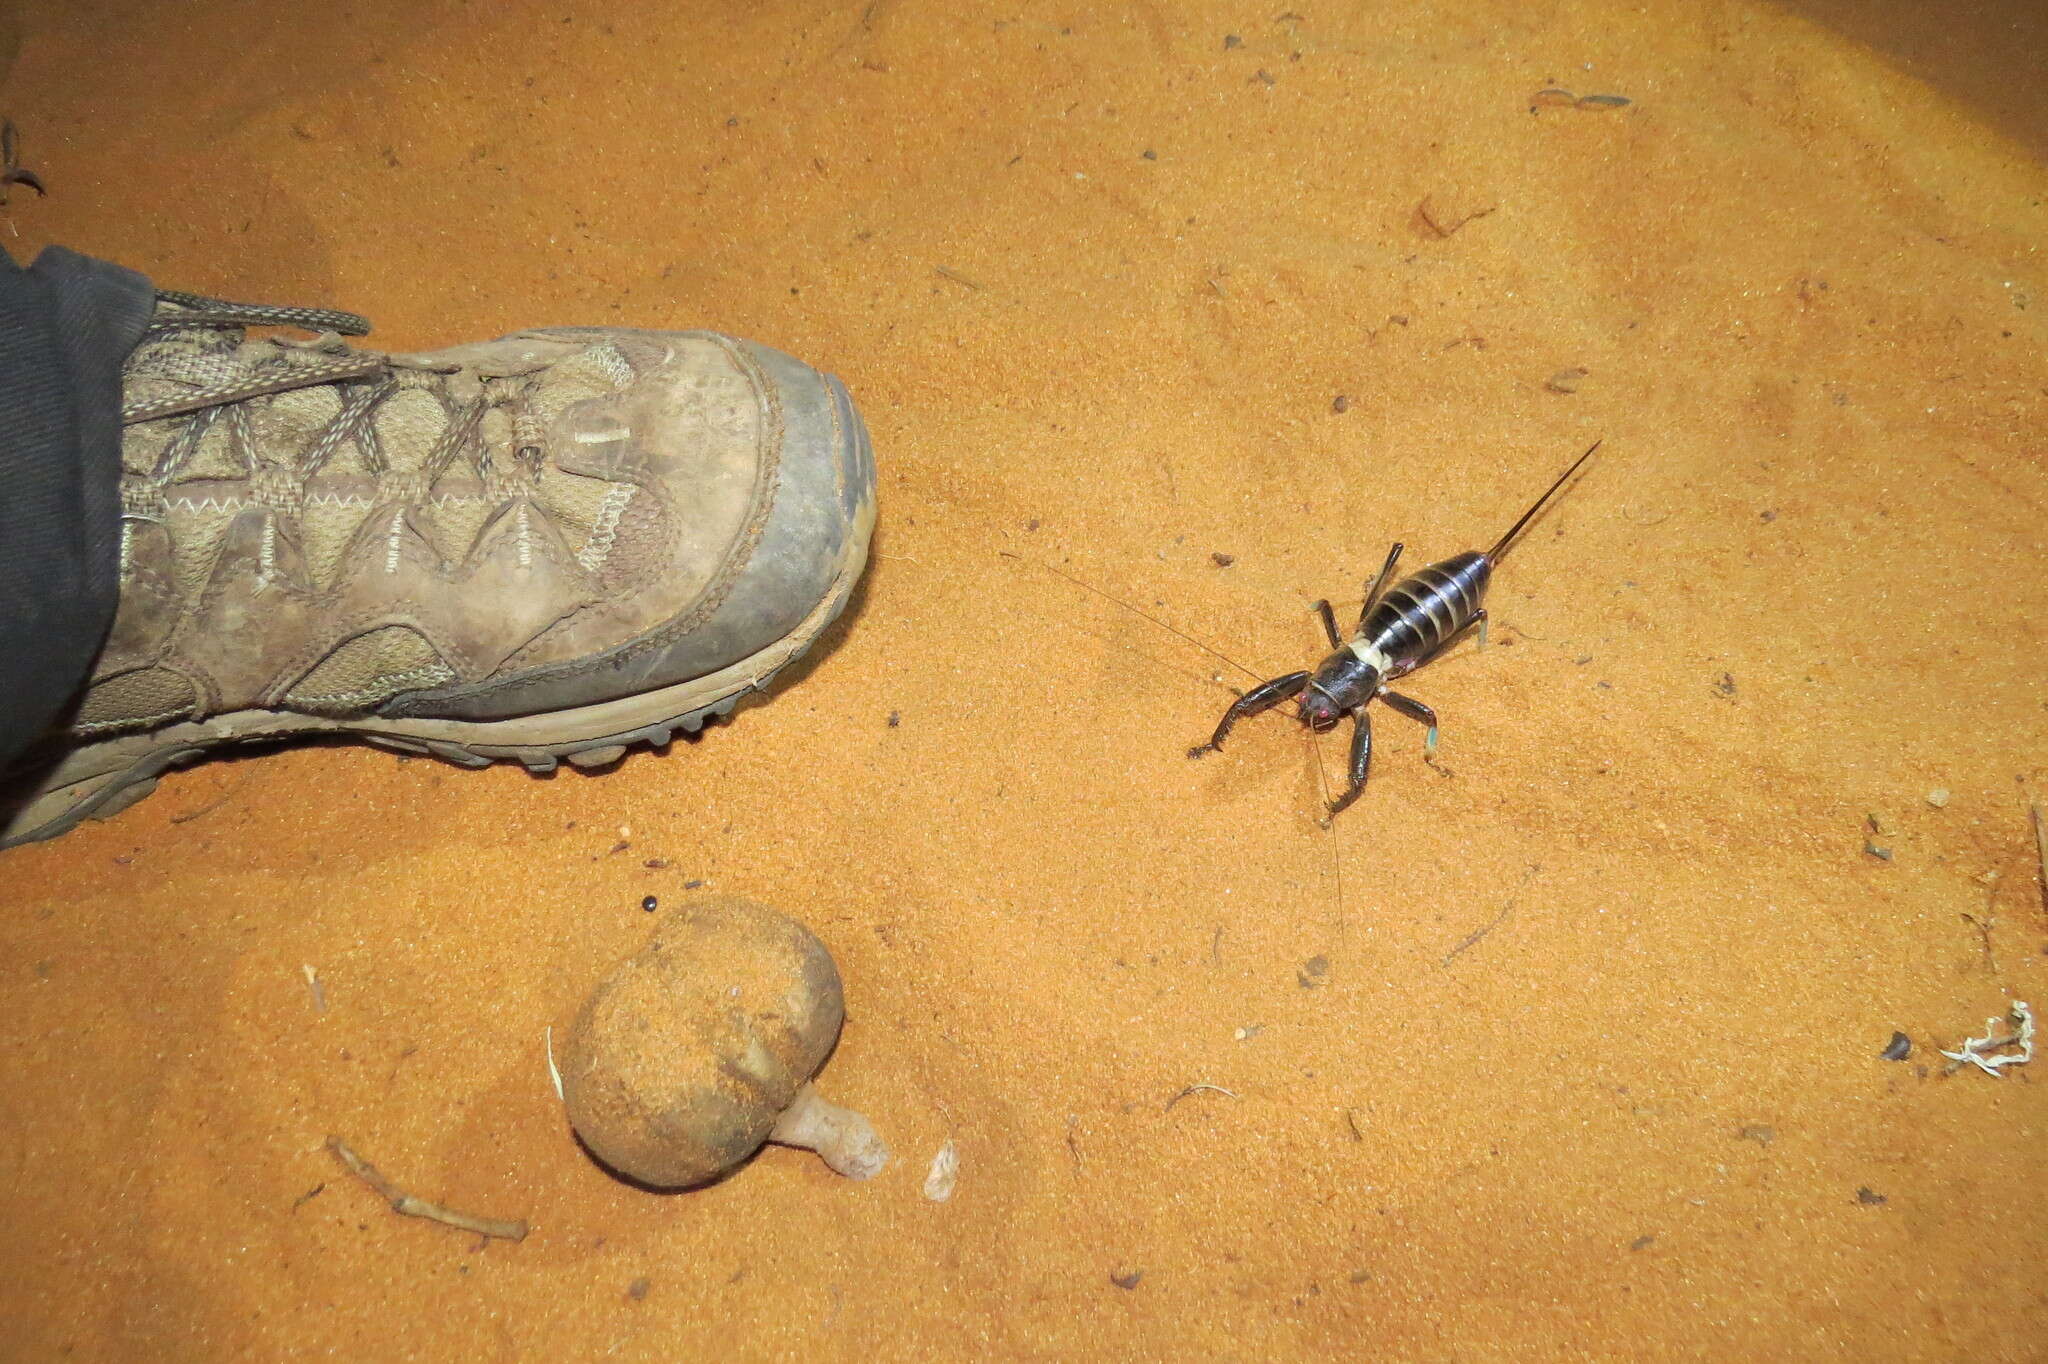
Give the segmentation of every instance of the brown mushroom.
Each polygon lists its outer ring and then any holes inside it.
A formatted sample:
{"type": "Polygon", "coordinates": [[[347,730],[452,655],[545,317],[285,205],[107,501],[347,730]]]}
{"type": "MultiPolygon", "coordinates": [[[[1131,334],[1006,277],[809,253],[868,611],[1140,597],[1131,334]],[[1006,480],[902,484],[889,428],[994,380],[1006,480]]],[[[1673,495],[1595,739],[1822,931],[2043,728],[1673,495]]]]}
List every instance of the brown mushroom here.
{"type": "Polygon", "coordinates": [[[559,1073],[571,1123],[590,1151],[612,1170],[649,1186],[672,1188],[707,1183],[737,1167],[767,1141],[813,1149],[841,1174],[863,1180],[882,1170],[888,1150],[863,1117],[822,1100],[810,1082],[836,1044],[844,1016],[841,979],[825,946],[804,926],[772,909],[735,897],[706,897],[677,909],[640,951],[622,963],[593,990],[569,1030],[559,1073]]]}

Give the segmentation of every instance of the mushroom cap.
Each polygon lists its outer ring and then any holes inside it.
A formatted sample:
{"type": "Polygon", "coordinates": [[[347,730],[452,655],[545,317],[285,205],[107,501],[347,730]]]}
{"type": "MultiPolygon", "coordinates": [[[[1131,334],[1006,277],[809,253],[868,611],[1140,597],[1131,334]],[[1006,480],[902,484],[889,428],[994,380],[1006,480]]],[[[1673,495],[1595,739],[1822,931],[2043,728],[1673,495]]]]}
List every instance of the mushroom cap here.
{"type": "Polygon", "coordinates": [[[778,1118],[831,1053],[845,1016],[840,978],[827,949],[805,926],[776,911],[738,897],[706,897],[682,907],[593,990],[571,1026],[559,1070],[570,1121],[590,1151],[617,1172],[654,1187],[681,1187],[711,1181],[740,1164],[766,1141],[778,1118]]]}

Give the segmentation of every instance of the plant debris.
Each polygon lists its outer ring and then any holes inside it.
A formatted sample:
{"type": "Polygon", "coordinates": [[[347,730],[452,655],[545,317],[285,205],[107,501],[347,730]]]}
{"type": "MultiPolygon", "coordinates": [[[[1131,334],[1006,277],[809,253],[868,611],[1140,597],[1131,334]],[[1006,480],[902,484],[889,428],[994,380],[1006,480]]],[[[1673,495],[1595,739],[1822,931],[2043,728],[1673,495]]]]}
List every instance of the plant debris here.
{"type": "Polygon", "coordinates": [[[1459,956],[1482,940],[1508,919],[1514,906],[1514,901],[1511,897],[1492,919],[1468,935],[1442,957],[1439,968],[1446,968],[1459,956]]]}
{"type": "Polygon", "coordinates": [[[445,1208],[402,1191],[337,1136],[329,1135],[325,1145],[348,1170],[385,1200],[395,1213],[431,1220],[485,1237],[521,1241],[528,1235],[529,1225],[523,1220],[504,1220],[480,1217],[445,1208]]]}
{"type": "Polygon", "coordinates": [[[1859,1187],[1856,1192],[1857,1203],[1867,1206],[1875,1206],[1885,1204],[1888,1200],[1886,1196],[1875,1192],[1867,1187],[1859,1187]]]}
{"type": "Polygon", "coordinates": [[[326,1014],[328,1006],[323,982],[318,978],[315,968],[309,964],[302,964],[302,972],[308,986],[315,1014],[326,1014]]]}
{"type": "MultiPolygon", "coordinates": [[[[1431,197],[1426,196],[1417,204],[1416,217],[1426,229],[1440,239],[1447,239],[1471,222],[1491,215],[1499,209],[1497,204],[1461,214],[1433,205],[1431,197]]],[[[1485,348],[1481,342],[1479,349],[1485,348]]]]}
{"type": "Polygon", "coordinates": [[[1563,395],[1571,395],[1576,393],[1578,383],[1590,375],[1590,370],[1582,366],[1574,366],[1557,371],[1545,381],[1544,388],[1551,392],[1563,395]]]}
{"type": "Polygon", "coordinates": [[[1234,1099],[1241,1098],[1237,1093],[1221,1086],[1204,1082],[1199,1082],[1188,1086],[1167,1101],[1163,1111],[1169,1111],[1183,1099],[1195,1093],[1205,1091],[1218,1093],[1234,1099]]]}
{"type": "Polygon", "coordinates": [[[1579,96],[1568,90],[1556,87],[1547,87],[1530,96],[1529,110],[1533,114],[1544,108],[1568,108],[1596,112],[1625,107],[1632,103],[1629,98],[1612,94],[1594,94],[1579,96]]]}
{"type": "Polygon", "coordinates": [[[2000,1032],[2003,1019],[1995,1015],[1987,1020],[1985,1037],[1966,1039],[1957,1052],[1944,1051],[1940,1053],[1954,1063],[1948,1068],[1950,1073],[1967,1065],[1975,1065],[1986,1074],[1998,1077],[2005,1066],[2024,1064],[2033,1059],[2035,1028],[2032,1012],[2027,1002],[2014,1000],[2007,1016],[2018,1020],[2011,1033],[2000,1032]],[[2005,1052],[2000,1049],[2014,1047],[2015,1051],[2005,1052]]]}
{"type": "Polygon", "coordinates": [[[946,1202],[954,1191],[958,1169],[958,1156],[956,1143],[949,1139],[939,1149],[933,1157],[928,1174],[922,1187],[923,1198],[935,1202],[946,1202]]]}
{"type": "Polygon", "coordinates": [[[7,204],[7,187],[16,184],[24,185],[34,190],[39,197],[47,197],[48,191],[38,176],[19,164],[19,133],[11,120],[0,120],[0,208],[7,204]]]}
{"type": "Polygon", "coordinates": [[[2035,838],[2039,876],[2039,887],[2044,911],[2048,911],[2048,830],[2044,830],[2044,825],[2040,807],[2036,804],[2030,804],[2030,812],[2035,838]]]}

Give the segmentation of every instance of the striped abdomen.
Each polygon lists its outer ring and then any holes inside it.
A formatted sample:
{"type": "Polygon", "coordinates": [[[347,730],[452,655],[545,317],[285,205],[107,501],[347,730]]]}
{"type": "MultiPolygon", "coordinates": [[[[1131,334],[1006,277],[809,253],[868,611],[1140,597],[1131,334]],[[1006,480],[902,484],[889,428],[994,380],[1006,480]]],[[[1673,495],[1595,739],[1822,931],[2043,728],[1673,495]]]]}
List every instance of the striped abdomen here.
{"type": "Polygon", "coordinates": [[[1397,677],[1415,667],[1478,616],[1493,564],[1486,554],[1470,550],[1419,570],[1386,591],[1363,620],[1355,647],[1362,657],[1384,659],[1378,665],[1385,676],[1397,677]]]}

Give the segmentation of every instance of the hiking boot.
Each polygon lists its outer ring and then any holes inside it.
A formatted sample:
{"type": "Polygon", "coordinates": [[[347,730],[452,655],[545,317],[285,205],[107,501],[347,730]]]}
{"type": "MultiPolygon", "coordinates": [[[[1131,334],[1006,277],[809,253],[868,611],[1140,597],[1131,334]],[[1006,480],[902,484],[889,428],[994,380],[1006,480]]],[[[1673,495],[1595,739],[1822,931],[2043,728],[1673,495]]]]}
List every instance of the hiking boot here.
{"type": "Polygon", "coordinates": [[[475,767],[510,758],[535,771],[609,765],[635,743],[661,744],[727,710],[803,652],[841,612],[863,567],[875,513],[872,452],[842,384],[770,348],[712,333],[590,328],[543,329],[425,354],[381,354],[345,345],[369,325],[351,313],[242,304],[161,292],[149,332],[126,364],[120,611],[69,729],[33,755],[32,789],[0,818],[0,846],[50,837],[146,796],[162,771],[227,743],[337,732],[475,767]],[[311,341],[249,337],[250,326],[317,331],[311,341]]]}

